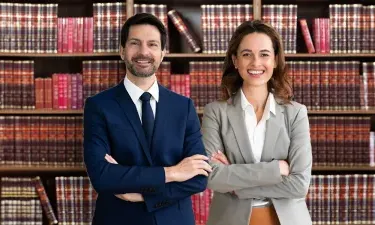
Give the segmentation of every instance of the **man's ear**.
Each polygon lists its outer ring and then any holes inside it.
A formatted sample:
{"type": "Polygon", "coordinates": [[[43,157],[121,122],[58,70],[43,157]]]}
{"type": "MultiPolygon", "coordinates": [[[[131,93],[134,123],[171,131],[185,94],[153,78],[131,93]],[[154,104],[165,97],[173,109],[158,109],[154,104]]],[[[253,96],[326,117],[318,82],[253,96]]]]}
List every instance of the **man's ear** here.
{"type": "Polygon", "coordinates": [[[161,55],[161,63],[163,61],[164,57],[166,54],[166,50],[164,50],[166,49],[162,50],[161,55]]]}
{"type": "Polygon", "coordinates": [[[121,59],[124,60],[125,58],[125,52],[124,48],[120,45],[119,47],[119,51],[121,59]]]}

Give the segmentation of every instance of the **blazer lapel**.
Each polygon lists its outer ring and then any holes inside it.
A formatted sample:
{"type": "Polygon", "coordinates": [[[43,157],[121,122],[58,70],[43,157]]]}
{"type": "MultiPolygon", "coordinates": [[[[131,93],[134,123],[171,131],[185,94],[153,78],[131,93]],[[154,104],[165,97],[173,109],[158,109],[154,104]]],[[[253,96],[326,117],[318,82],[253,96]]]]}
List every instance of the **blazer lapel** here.
{"type": "Polygon", "coordinates": [[[228,117],[228,121],[229,120],[235,135],[241,153],[246,163],[247,162],[254,162],[255,160],[251,147],[244,121],[243,110],[241,106],[241,97],[240,92],[237,92],[237,93],[233,98],[232,104],[228,104],[227,113],[228,117]]]}
{"type": "Polygon", "coordinates": [[[275,105],[276,111],[276,115],[271,114],[269,119],[267,120],[266,125],[266,129],[265,138],[261,159],[261,161],[271,161],[277,139],[280,131],[281,125],[284,121],[284,111],[283,107],[279,105],[276,100],[276,107],[275,105]]]}
{"type": "Polygon", "coordinates": [[[150,152],[144,132],[139,117],[138,113],[134,104],[123,84],[123,82],[119,82],[121,83],[116,87],[116,99],[123,110],[126,117],[133,128],[138,139],[141,144],[143,150],[151,166],[152,162],[150,152]]]}
{"type": "Polygon", "coordinates": [[[169,110],[171,106],[169,105],[170,103],[168,100],[169,93],[167,89],[160,85],[159,86],[159,100],[156,107],[155,119],[153,132],[152,143],[150,148],[152,148],[151,151],[152,156],[154,157],[156,152],[158,152],[153,147],[153,146],[157,146],[158,141],[160,144],[160,140],[163,140],[163,136],[165,135],[164,126],[165,122],[169,120],[167,119],[170,118],[170,110],[169,110]]]}

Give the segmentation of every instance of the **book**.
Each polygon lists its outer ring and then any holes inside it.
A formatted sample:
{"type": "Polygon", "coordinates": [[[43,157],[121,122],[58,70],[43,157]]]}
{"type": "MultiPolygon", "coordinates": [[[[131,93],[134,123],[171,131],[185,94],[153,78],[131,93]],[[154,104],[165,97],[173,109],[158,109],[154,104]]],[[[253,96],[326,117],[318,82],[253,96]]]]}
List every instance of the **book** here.
{"type": "Polygon", "coordinates": [[[308,53],[315,53],[315,48],[313,43],[312,40],[309,29],[307,23],[306,19],[300,19],[299,21],[300,25],[304,40],[305,43],[308,51],[308,53]]]}
{"type": "Polygon", "coordinates": [[[192,51],[196,53],[200,51],[201,49],[198,42],[199,42],[196,37],[197,36],[194,36],[191,30],[184,21],[180,13],[173,9],[174,10],[171,10],[167,13],[172,22],[179,32],[186,40],[190,47],[192,51]]]}
{"type": "Polygon", "coordinates": [[[54,212],[47,194],[43,184],[39,176],[38,176],[33,179],[33,180],[35,184],[36,191],[38,194],[43,210],[45,213],[50,225],[53,224],[58,224],[58,221],[54,212]]]}

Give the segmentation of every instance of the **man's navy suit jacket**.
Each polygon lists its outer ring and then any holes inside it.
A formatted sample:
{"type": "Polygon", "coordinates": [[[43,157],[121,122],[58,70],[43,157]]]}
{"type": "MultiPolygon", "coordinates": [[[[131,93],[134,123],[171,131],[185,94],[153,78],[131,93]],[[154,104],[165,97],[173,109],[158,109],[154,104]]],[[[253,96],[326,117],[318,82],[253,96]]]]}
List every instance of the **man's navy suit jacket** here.
{"type": "Polygon", "coordinates": [[[175,182],[165,183],[165,173],[163,167],[176,165],[185,158],[197,154],[206,155],[201,138],[200,123],[191,99],[179,95],[159,85],[159,99],[156,110],[153,138],[151,146],[148,146],[137,110],[122,82],[116,86],[86,100],[84,112],[84,159],[88,175],[94,188],[98,193],[95,212],[92,224],[97,225],[195,225],[190,195],[206,190],[207,178],[201,175],[196,176],[186,182],[175,182]],[[114,195],[123,193],[142,193],[145,202],[131,202],[119,199],[114,195]],[[111,155],[119,164],[110,164],[105,159],[105,154],[111,155]]]}

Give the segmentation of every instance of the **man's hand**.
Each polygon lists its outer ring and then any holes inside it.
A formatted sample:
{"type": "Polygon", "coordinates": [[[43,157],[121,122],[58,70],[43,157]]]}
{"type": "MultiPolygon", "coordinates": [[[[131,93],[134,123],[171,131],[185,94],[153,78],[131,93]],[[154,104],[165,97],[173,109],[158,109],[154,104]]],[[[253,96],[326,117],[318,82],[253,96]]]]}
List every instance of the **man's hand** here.
{"type": "Polygon", "coordinates": [[[230,163],[226,156],[225,156],[219,149],[217,153],[213,153],[211,156],[211,161],[218,163],[220,163],[226,165],[230,165],[230,163]]]}
{"type": "MultiPolygon", "coordinates": [[[[144,200],[142,195],[138,193],[127,193],[125,194],[115,194],[116,197],[126,201],[135,202],[143,202],[144,200]]],[[[113,164],[118,164],[116,160],[111,156],[107,154],[105,156],[106,161],[113,164]]]]}
{"type": "Polygon", "coordinates": [[[281,175],[286,176],[288,176],[290,173],[290,169],[289,165],[286,161],[282,160],[279,160],[279,166],[281,175]]]}
{"type": "Polygon", "coordinates": [[[197,175],[201,175],[208,176],[208,173],[212,172],[212,169],[210,165],[206,162],[208,159],[206,156],[197,154],[190,157],[184,158],[181,162],[174,166],[168,167],[164,167],[166,179],[166,183],[175,181],[178,182],[182,182],[190,179],[196,176],[197,175]]]}

